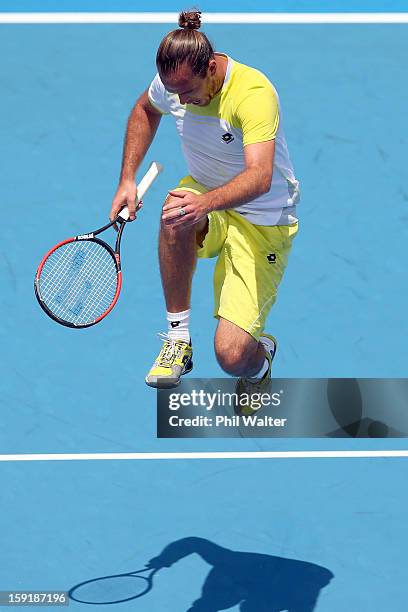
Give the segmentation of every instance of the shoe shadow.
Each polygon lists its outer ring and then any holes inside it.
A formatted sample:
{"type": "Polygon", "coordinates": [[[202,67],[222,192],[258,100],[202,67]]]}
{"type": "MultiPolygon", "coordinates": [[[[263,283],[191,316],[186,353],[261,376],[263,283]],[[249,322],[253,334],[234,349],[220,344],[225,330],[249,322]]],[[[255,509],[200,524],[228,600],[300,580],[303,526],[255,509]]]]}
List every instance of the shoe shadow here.
{"type": "Polygon", "coordinates": [[[190,554],[196,553],[212,567],[204,582],[200,598],[193,602],[187,612],[217,612],[238,605],[241,612],[278,612],[284,610],[290,612],[310,612],[315,609],[320,590],[328,584],[333,577],[333,573],[327,569],[313,563],[264,554],[233,551],[198,537],[188,537],[169,544],[159,555],[150,561],[150,566],[155,568],[168,567],[190,554]]]}

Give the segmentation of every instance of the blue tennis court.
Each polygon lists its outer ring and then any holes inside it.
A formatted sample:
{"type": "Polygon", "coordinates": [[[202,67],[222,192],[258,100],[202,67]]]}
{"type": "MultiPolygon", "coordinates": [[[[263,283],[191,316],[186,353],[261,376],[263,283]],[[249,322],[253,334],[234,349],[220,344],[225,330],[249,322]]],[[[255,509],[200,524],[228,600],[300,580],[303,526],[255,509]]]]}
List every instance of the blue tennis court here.
{"type": "MultiPolygon", "coordinates": [[[[173,26],[169,23],[8,23],[0,22],[1,193],[4,215],[0,268],[4,289],[0,302],[1,375],[0,476],[2,495],[0,522],[2,537],[0,591],[67,590],[88,579],[134,571],[171,545],[175,561],[155,574],[153,588],[142,598],[109,605],[107,609],[181,612],[218,610],[320,612],[406,610],[405,551],[408,538],[405,516],[406,443],[404,439],[156,439],[156,393],[144,384],[144,376],[161,345],[156,333],[165,330],[165,309],[158,270],[157,241],[160,208],[166,194],[186,172],[173,122],[165,118],[141,171],[155,158],[166,168],[149,192],[137,222],[128,227],[123,244],[124,285],[119,304],[104,323],[81,332],[56,325],[40,311],[33,295],[34,269],[54,241],[93,229],[107,217],[119,174],[124,129],[131,106],[155,75],[154,57],[159,41],[173,26]],[[368,456],[367,451],[401,451],[400,456],[368,456]],[[250,452],[270,452],[269,458],[233,455],[250,452]],[[311,452],[337,451],[339,456],[307,455],[311,452]],[[224,458],[194,453],[226,452],[224,458]],[[347,457],[346,451],[362,451],[362,457],[347,457]]],[[[406,109],[408,90],[404,79],[408,24],[402,23],[210,23],[203,27],[218,50],[269,75],[280,95],[289,150],[301,185],[300,230],[267,329],[277,336],[280,346],[273,372],[279,378],[405,378],[408,352],[403,331],[408,304],[406,258],[408,188],[405,183],[406,109]]],[[[213,355],[212,280],[214,261],[200,261],[193,285],[192,318],[196,378],[211,378],[223,375],[213,355]]],[[[149,11],[151,7],[122,2],[120,7],[107,3],[68,3],[71,11],[149,11]]],[[[63,11],[63,3],[18,2],[18,11],[63,11]]],[[[324,12],[323,3],[292,2],[291,12],[324,12]]],[[[371,2],[370,11],[405,11],[402,3],[371,2]]],[[[365,12],[356,2],[334,3],[331,11],[365,12]]],[[[0,2],[0,17],[17,10],[13,2],[0,2]]],[[[174,3],[160,2],[155,11],[178,11],[174,3]]],[[[221,11],[213,2],[202,3],[202,11],[221,11]]],[[[234,11],[252,11],[250,3],[240,2],[234,11]]],[[[281,1],[273,10],[286,13],[289,4],[281,1]]],[[[71,602],[72,609],[92,609],[88,604],[71,602]]]]}

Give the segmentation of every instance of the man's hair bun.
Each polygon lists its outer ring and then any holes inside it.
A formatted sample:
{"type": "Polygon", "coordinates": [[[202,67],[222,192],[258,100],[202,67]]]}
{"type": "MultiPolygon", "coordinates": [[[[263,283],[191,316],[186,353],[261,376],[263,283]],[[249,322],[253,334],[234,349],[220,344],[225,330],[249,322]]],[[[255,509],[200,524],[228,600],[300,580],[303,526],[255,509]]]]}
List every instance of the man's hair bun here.
{"type": "Polygon", "coordinates": [[[180,13],[178,23],[180,28],[191,30],[198,30],[201,26],[201,11],[184,11],[180,13]]]}
{"type": "Polygon", "coordinates": [[[180,67],[185,63],[190,67],[194,75],[204,78],[207,74],[209,64],[210,60],[214,58],[214,51],[210,41],[202,31],[198,31],[201,25],[201,12],[198,10],[183,11],[179,15],[179,28],[173,30],[166,35],[161,42],[156,55],[156,62],[159,73],[161,77],[177,72],[180,67]]]}

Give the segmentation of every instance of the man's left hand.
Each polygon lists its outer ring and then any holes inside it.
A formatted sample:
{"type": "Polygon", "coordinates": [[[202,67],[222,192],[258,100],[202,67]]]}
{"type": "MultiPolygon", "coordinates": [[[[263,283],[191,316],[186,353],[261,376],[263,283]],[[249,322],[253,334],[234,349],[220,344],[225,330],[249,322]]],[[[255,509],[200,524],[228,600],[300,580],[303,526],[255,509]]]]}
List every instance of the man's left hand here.
{"type": "Polygon", "coordinates": [[[197,224],[197,223],[208,215],[209,209],[206,199],[203,195],[197,195],[188,191],[170,191],[162,210],[162,220],[164,224],[174,226],[181,226],[185,227],[197,224]]]}

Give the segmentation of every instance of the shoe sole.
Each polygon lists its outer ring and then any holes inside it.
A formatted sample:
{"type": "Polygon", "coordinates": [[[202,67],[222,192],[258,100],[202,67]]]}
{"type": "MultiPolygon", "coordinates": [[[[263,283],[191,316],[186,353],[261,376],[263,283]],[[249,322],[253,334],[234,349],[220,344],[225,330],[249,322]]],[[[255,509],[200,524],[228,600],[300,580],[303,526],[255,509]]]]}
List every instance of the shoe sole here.
{"type": "Polygon", "coordinates": [[[157,380],[156,382],[148,381],[146,376],[145,381],[148,386],[153,388],[164,389],[174,388],[178,386],[181,382],[181,377],[191,372],[193,368],[193,363],[191,359],[185,370],[181,374],[179,379],[175,382],[168,380],[166,382],[166,376],[158,382],[157,380]]]}

